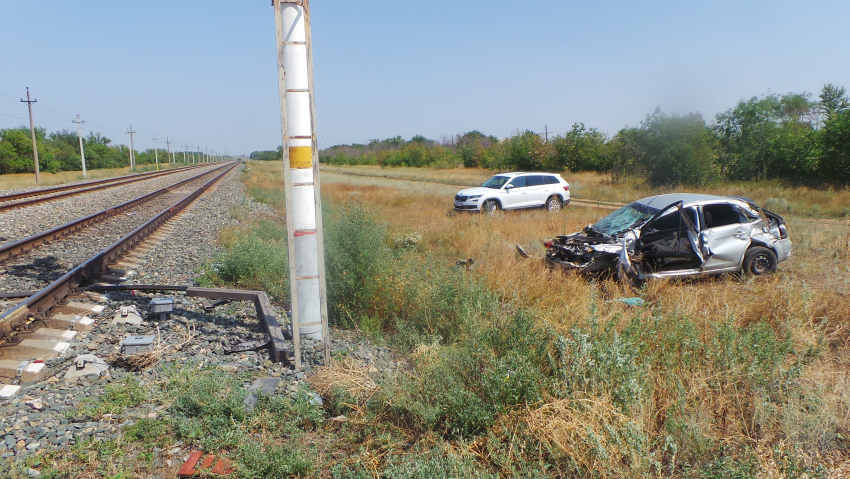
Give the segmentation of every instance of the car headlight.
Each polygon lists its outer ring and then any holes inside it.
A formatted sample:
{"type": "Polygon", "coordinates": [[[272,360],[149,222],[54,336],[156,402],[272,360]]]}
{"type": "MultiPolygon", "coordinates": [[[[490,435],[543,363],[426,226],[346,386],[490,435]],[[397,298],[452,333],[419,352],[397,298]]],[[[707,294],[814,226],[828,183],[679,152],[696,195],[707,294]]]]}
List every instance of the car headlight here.
{"type": "Polygon", "coordinates": [[[468,197],[468,200],[474,200],[479,199],[483,196],[481,195],[473,195],[468,197]]]}

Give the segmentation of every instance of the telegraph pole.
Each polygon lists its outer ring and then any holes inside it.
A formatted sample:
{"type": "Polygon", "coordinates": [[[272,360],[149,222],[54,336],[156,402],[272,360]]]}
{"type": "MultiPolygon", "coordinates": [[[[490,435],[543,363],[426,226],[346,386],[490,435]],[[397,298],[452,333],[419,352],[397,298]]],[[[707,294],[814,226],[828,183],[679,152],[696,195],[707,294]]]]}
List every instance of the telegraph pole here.
{"type": "Polygon", "coordinates": [[[80,116],[78,113],[76,116],[76,121],[72,120],[72,123],[76,123],[78,126],[78,135],[80,146],[83,176],[87,178],[87,173],[86,162],[84,152],[84,147],[83,140],[81,134],[81,126],[85,121],[80,120],[80,116]]]}
{"type": "Polygon", "coordinates": [[[153,140],[155,143],[155,162],[157,171],[159,171],[158,152],[158,140],[155,135],[153,139],[153,140]]]}
{"type": "Polygon", "coordinates": [[[295,367],[301,366],[300,335],[323,340],[324,360],[327,365],[330,355],[324,257],[324,251],[315,106],[309,3],[305,0],[273,0],[276,30],[284,172],[284,190],[286,201],[287,240],[290,271],[290,295],[295,367]]]}
{"type": "Polygon", "coordinates": [[[184,148],[183,154],[184,158],[184,163],[187,163],[187,152],[189,148],[189,145],[185,143],[184,144],[183,146],[184,148]]]}
{"type": "Polygon", "coordinates": [[[170,151],[170,144],[171,142],[167,136],[166,142],[167,146],[169,164],[171,164],[173,161],[173,157],[171,152],[170,151]]]}
{"type": "Polygon", "coordinates": [[[28,104],[29,114],[31,129],[32,144],[34,159],[34,168],[36,183],[39,184],[40,182],[40,176],[39,161],[37,149],[37,144],[32,111],[32,103],[36,103],[38,100],[30,100],[30,93],[27,86],[27,100],[20,99],[20,101],[28,104]]]}
{"type": "Polygon", "coordinates": [[[133,135],[137,132],[133,130],[132,124],[127,132],[130,137],[130,166],[131,170],[135,170],[135,160],[134,143],[134,139],[133,135]]]}
{"type": "Polygon", "coordinates": [[[198,162],[201,163],[203,159],[201,155],[201,152],[200,147],[201,146],[197,145],[198,157],[198,162]]]}

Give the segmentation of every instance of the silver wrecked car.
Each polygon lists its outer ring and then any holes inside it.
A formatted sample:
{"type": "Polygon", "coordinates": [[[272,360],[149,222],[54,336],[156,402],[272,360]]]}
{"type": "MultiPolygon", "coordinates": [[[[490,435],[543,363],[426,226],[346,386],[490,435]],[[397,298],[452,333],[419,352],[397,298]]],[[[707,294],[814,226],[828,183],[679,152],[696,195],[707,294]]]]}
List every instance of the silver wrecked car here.
{"type": "Polygon", "coordinates": [[[558,237],[547,243],[546,263],[554,267],[591,273],[611,273],[633,280],[742,272],[750,277],[773,273],[778,264],[791,256],[791,244],[783,218],[756,205],[753,200],[741,197],[726,197],[698,194],[667,194],[644,198],[622,207],[580,232],[558,237]]]}

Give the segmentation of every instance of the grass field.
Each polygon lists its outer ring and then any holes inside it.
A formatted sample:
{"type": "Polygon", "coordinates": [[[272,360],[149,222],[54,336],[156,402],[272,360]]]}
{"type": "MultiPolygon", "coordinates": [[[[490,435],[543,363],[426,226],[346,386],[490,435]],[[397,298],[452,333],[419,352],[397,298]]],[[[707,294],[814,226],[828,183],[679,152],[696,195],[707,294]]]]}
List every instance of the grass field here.
{"type": "MultiPolygon", "coordinates": [[[[88,177],[83,177],[82,172],[78,171],[73,171],[56,173],[40,172],[40,183],[36,185],[34,173],[28,173],[0,175],[0,191],[11,189],[39,186],[43,187],[59,185],[77,181],[103,179],[129,175],[129,174],[153,171],[156,169],[156,165],[140,165],[132,172],[129,167],[124,168],[88,170],[88,177]]],[[[174,168],[187,165],[182,163],[177,163],[173,164],[161,164],[160,169],[174,168]]]]}
{"type": "MultiPolygon", "coordinates": [[[[363,387],[366,370],[342,355],[330,370],[321,370],[309,380],[323,391],[324,408],[273,399],[248,416],[238,411],[244,391],[220,372],[194,369],[166,380],[160,389],[175,419],[138,426],[118,441],[119,448],[148,450],[178,440],[192,440],[236,459],[240,477],[415,478],[779,478],[848,477],[850,467],[850,228],[845,221],[792,219],[788,223],[795,254],[773,276],[747,281],[734,276],[682,281],[652,281],[639,291],[612,280],[593,280],[547,270],[540,260],[543,239],[577,230],[608,212],[599,208],[570,206],[557,215],[541,211],[509,212],[492,217],[452,212],[453,189],[433,182],[347,175],[326,169],[323,180],[329,308],[333,325],[395,349],[408,365],[391,374],[376,375],[376,387],[363,387]],[[537,259],[518,259],[514,246],[521,243],[537,259]],[[637,295],[646,305],[630,306],[617,300],[637,295]],[[455,265],[459,259],[474,259],[470,268],[455,265]],[[213,398],[201,407],[197,397],[213,398]]],[[[220,237],[226,253],[217,258],[219,272],[203,281],[268,290],[285,299],[288,288],[281,165],[250,161],[242,177],[249,195],[277,210],[267,218],[245,218],[220,237]]]]}
{"type": "MultiPolygon", "coordinates": [[[[571,173],[562,171],[562,175],[570,184],[573,197],[579,199],[627,203],[646,196],[676,192],[695,192],[708,194],[750,197],[770,210],[783,215],[823,218],[850,218],[850,189],[818,188],[790,185],[779,180],[755,182],[727,182],[712,187],[698,188],[679,187],[653,188],[643,180],[633,179],[615,182],[607,175],[590,172],[571,173]]],[[[478,186],[495,173],[489,170],[469,168],[450,169],[406,168],[383,168],[376,166],[336,166],[322,165],[322,171],[340,175],[384,178],[429,183],[438,183],[463,187],[478,186]]]]}
{"type": "MultiPolygon", "coordinates": [[[[314,432],[322,438],[313,472],[339,477],[389,477],[402,463],[414,471],[434,462],[455,464],[457,477],[837,477],[850,471],[847,436],[850,425],[850,358],[847,339],[850,326],[850,227],[845,221],[789,219],[794,254],[773,276],[749,281],[733,276],[683,281],[653,281],[638,292],[612,280],[597,281],[548,271],[538,259],[518,259],[513,245],[520,244],[540,258],[543,239],[574,231],[608,213],[600,208],[571,206],[559,214],[534,211],[501,214],[493,218],[452,212],[453,183],[476,184],[490,172],[357,169],[355,173],[335,167],[323,169],[332,320],[410,355],[411,372],[383,380],[372,401],[339,393],[354,405],[346,410],[358,417],[358,425],[327,425],[314,432]],[[616,300],[639,295],[647,305],[634,308],[616,300]],[[474,258],[472,269],[454,267],[457,260],[474,258]]],[[[252,195],[284,214],[279,164],[251,162],[244,181],[252,195]]],[[[268,222],[245,227],[222,238],[230,248],[270,233],[268,222]]],[[[587,175],[574,179],[574,184],[604,182],[601,177],[587,175]]],[[[789,198],[804,198],[809,192],[787,191],[789,198]]],[[[282,243],[265,242],[282,256],[282,243]]],[[[605,196],[596,199],[619,200],[624,196],[605,196]]]]}

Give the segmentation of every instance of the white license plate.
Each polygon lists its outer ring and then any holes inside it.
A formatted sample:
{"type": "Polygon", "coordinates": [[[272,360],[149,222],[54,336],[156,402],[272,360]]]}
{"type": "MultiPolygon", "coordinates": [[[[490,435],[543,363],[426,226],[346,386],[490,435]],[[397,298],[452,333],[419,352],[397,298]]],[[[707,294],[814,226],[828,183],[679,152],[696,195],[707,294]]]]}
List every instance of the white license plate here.
{"type": "Polygon", "coordinates": [[[458,207],[463,205],[462,204],[461,202],[460,202],[455,202],[454,205],[458,207]]]}

